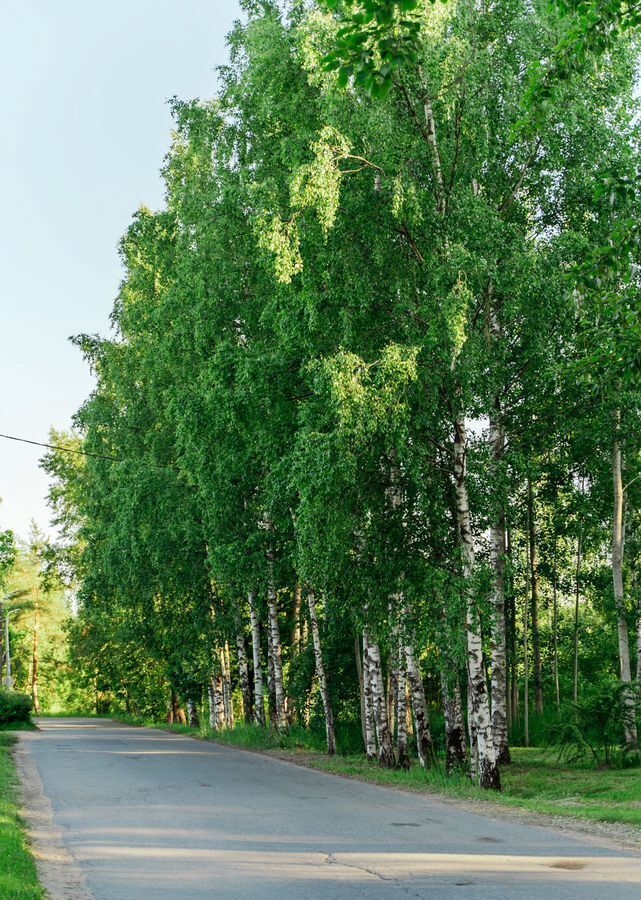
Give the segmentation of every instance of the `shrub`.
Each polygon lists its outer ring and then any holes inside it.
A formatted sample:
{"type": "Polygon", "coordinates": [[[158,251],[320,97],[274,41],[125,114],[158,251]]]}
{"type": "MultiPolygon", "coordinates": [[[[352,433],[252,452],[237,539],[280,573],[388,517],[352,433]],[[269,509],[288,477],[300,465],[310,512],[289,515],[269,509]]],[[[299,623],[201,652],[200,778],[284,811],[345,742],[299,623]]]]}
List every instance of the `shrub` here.
{"type": "Polygon", "coordinates": [[[596,766],[630,765],[639,762],[635,755],[626,750],[623,739],[625,719],[629,714],[623,701],[624,688],[620,682],[612,680],[587,689],[584,695],[578,703],[567,703],[561,711],[559,721],[549,728],[550,743],[558,747],[560,756],[570,762],[591,758],[596,766]]]}
{"type": "Polygon", "coordinates": [[[0,690],[0,726],[15,723],[26,723],[30,722],[30,716],[32,705],[31,697],[16,693],[0,690]]]}

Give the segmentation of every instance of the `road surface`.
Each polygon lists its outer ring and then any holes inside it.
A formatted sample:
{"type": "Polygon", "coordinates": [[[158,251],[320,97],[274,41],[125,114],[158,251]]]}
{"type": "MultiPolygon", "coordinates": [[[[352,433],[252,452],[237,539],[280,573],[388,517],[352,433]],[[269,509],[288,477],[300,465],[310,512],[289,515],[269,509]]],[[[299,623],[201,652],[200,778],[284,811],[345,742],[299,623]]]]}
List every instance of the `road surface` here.
{"type": "Polygon", "coordinates": [[[429,797],[405,793],[316,772],[275,759],[149,729],[138,729],[96,719],[41,719],[39,731],[23,736],[18,755],[36,834],[45,878],[62,865],[66,877],[48,881],[54,900],[89,896],[98,900],[204,900],[209,897],[230,900],[333,900],[425,898],[435,900],[633,900],[641,899],[641,857],[542,828],[476,814],[429,797]]]}

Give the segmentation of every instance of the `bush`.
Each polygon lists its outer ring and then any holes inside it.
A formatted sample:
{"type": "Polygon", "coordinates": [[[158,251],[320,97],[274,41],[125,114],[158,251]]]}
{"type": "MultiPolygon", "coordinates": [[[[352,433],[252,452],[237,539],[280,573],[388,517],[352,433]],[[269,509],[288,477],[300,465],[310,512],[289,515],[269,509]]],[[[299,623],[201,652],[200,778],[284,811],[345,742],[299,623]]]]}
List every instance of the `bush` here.
{"type": "Polygon", "coordinates": [[[558,747],[560,756],[570,762],[591,758],[596,766],[621,766],[638,764],[638,756],[624,747],[624,726],[627,717],[633,715],[627,712],[623,697],[624,687],[620,682],[612,680],[587,689],[579,703],[565,703],[558,722],[549,729],[550,743],[558,747]]]}
{"type": "Polygon", "coordinates": [[[16,723],[29,723],[32,704],[31,696],[0,690],[0,726],[16,723]]]}

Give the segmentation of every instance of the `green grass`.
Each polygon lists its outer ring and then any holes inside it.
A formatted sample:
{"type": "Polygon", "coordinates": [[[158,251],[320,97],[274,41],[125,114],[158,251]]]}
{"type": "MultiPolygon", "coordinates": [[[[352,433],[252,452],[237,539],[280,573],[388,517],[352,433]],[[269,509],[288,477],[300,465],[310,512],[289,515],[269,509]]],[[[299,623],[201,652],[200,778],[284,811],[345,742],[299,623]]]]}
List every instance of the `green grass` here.
{"type": "Polygon", "coordinates": [[[562,763],[553,752],[533,748],[516,748],[512,751],[513,764],[502,769],[502,794],[492,795],[478,789],[462,775],[447,778],[441,766],[424,772],[416,765],[408,772],[386,770],[368,762],[363,756],[330,758],[323,756],[309,761],[313,767],[338,774],[414,790],[434,790],[465,799],[485,801],[544,814],[626,824],[641,828],[641,769],[596,769],[587,765],[562,763]]]}
{"type": "Polygon", "coordinates": [[[476,788],[464,775],[446,776],[442,764],[425,771],[415,764],[409,772],[385,769],[367,761],[363,754],[328,756],[323,752],[323,736],[293,727],[288,733],[280,735],[272,731],[242,724],[232,729],[215,733],[206,727],[196,729],[185,726],[164,724],[120,714],[119,720],[136,725],[142,724],[246,749],[284,754],[292,760],[322,771],[413,791],[435,791],[463,799],[497,804],[538,813],[641,827],[641,768],[597,769],[589,764],[565,763],[554,752],[537,748],[516,748],[512,750],[513,764],[502,769],[502,792],[499,796],[476,788]]]}
{"type": "Polygon", "coordinates": [[[17,797],[17,778],[10,754],[10,748],[15,739],[10,733],[0,733],[0,897],[4,900],[38,900],[46,895],[39,885],[35,865],[27,845],[23,826],[18,814],[17,797]]]}

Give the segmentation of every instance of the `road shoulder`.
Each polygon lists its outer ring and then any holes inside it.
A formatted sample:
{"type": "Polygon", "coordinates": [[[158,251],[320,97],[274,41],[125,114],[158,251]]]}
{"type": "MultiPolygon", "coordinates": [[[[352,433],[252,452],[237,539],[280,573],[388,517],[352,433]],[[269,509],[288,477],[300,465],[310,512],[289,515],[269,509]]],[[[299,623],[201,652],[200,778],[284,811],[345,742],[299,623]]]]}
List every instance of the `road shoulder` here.
{"type": "Polygon", "coordinates": [[[61,832],[55,822],[51,804],[45,793],[39,773],[30,751],[31,742],[38,739],[38,732],[21,732],[13,749],[13,757],[19,778],[21,813],[25,825],[41,883],[50,896],[59,900],[93,900],[87,889],[82,871],[64,844],[61,832]]]}

